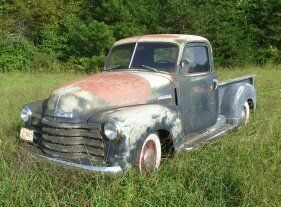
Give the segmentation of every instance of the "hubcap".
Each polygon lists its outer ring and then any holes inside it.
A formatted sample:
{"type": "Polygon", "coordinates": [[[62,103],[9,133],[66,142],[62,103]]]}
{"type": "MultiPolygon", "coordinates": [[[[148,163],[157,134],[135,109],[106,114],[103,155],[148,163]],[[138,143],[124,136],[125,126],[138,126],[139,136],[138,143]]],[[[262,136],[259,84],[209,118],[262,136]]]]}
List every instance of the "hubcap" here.
{"type": "Polygon", "coordinates": [[[152,172],[156,169],[157,163],[157,152],[155,143],[151,140],[150,140],[146,142],[144,148],[143,146],[143,150],[141,154],[141,170],[148,173],[152,172]]]}
{"type": "Polygon", "coordinates": [[[140,153],[139,160],[139,169],[141,173],[145,173],[150,174],[158,169],[160,165],[161,159],[161,143],[159,138],[157,134],[155,133],[153,133],[149,135],[144,142],[140,153]]]}
{"type": "Polygon", "coordinates": [[[243,106],[242,115],[244,124],[246,121],[246,116],[247,110],[245,106],[243,106]]]}
{"type": "Polygon", "coordinates": [[[249,107],[247,102],[246,102],[243,107],[242,110],[242,124],[247,124],[249,119],[249,107]]]}

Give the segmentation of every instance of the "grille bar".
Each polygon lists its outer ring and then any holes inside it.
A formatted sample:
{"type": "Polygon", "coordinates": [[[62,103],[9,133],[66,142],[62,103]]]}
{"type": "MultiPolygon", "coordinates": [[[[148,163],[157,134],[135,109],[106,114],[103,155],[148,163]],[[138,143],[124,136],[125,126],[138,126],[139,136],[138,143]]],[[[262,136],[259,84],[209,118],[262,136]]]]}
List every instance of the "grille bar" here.
{"type": "Polygon", "coordinates": [[[55,128],[43,127],[42,130],[44,134],[48,134],[52,135],[63,136],[69,137],[74,136],[91,137],[98,138],[102,139],[103,138],[99,135],[95,134],[94,133],[84,129],[73,129],[71,128],[67,129],[55,128]]]}
{"type": "Polygon", "coordinates": [[[93,163],[103,165],[105,164],[104,160],[99,158],[100,157],[95,157],[93,156],[80,153],[63,153],[50,150],[43,148],[42,151],[47,155],[58,158],[65,160],[67,160],[80,163],[87,164],[93,163]]]}
{"type": "Polygon", "coordinates": [[[91,138],[91,139],[83,137],[68,137],[56,136],[52,136],[44,134],[43,133],[42,138],[43,140],[51,143],[63,145],[84,145],[97,148],[103,148],[103,145],[101,145],[102,140],[101,139],[91,138]]]}
{"type": "Polygon", "coordinates": [[[53,151],[68,153],[82,153],[97,156],[103,157],[104,155],[103,149],[89,147],[84,145],[76,145],[70,146],[54,144],[49,142],[42,141],[42,145],[46,148],[53,151]]]}
{"type": "Polygon", "coordinates": [[[53,120],[49,120],[45,118],[44,117],[41,121],[41,123],[47,126],[49,126],[55,128],[59,126],[59,128],[74,128],[72,129],[76,128],[81,129],[81,128],[88,129],[99,129],[100,127],[100,125],[91,123],[92,124],[84,123],[80,123],[76,124],[66,123],[57,122],[53,120]]]}

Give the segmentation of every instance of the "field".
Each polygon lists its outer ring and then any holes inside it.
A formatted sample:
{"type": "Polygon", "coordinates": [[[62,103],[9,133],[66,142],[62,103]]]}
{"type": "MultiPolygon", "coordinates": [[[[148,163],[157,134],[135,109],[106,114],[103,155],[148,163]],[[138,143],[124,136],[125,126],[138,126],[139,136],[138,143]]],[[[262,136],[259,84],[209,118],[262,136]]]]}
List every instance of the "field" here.
{"type": "Polygon", "coordinates": [[[186,153],[165,162],[158,172],[149,177],[139,174],[132,170],[122,175],[116,176],[103,175],[55,165],[46,162],[38,161],[22,150],[19,144],[19,130],[22,124],[19,116],[22,106],[26,103],[45,98],[57,87],[65,82],[76,78],[82,74],[64,73],[51,74],[37,73],[32,74],[24,73],[12,73],[0,74],[0,206],[281,206],[281,66],[268,65],[261,67],[250,67],[232,70],[228,69],[219,69],[218,74],[220,80],[246,75],[250,73],[257,74],[256,83],[258,94],[258,108],[251,116],[250,124],[230,132],[215,141],[200,148],[191,153],[186,153]]]}

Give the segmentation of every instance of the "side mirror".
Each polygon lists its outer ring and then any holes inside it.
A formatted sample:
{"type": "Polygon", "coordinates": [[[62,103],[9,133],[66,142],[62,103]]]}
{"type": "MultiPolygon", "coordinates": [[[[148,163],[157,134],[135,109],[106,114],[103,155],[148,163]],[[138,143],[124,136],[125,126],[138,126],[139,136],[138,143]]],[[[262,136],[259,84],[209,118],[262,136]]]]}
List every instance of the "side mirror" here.
{"type": "Polygon", "coordinates": [[[184,59],[180,61],[180,67],[184,67],[188,65],[189,65],[189,60],[188,59],[184,59]]]}

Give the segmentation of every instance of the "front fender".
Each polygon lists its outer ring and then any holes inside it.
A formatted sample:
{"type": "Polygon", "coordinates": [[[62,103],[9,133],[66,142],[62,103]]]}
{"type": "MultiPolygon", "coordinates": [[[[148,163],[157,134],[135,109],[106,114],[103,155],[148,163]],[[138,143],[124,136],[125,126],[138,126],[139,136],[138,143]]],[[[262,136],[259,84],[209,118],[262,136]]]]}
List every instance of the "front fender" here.
{"type": "Polygon", "coordinates": [[[250,99],[252,100],[254,109],[256,106],[256,92],[254,86],[250,84],[246,83],[239,83],[235,84],[232,84],[225,92],[222,100],[221,113],[225,116],[227,123],[232,124],[236,124],[237,126],[240,122],[242,118],[242,110],[244,103],[250,99]]]}
{"type": "Polygon", "coordinates": [[[33,118],[34,117],[41,117],[46,106],[47,100],[48,99],[45,99],[41,100],[24,105],[29,108],[31,110],[33,118]]]}
{"type": "Polygon", "coordinates": [[[183,136],[182,125],[179,113],[176,106],[167,106],[156,104],[152,104],[150,105],[142,105],[130,107],[127,107],[121,110],[119,109],[108,114],[104,118],[104,120],[114,119],[118,122],[120,129],[120,136],[119,140],[114,142],[110,141],[107,141],[108,150],[107,148],[108,159],[109,163],[115,165],[117,164],[125,168],[131,167],[132,159],[133,161],[134,152],[141,147],[144,140],[149,134],[157,131],[163,129],[169,131],[172,136],[175,148],[176,149],[182,144],[183,140],[183,136]]]}

